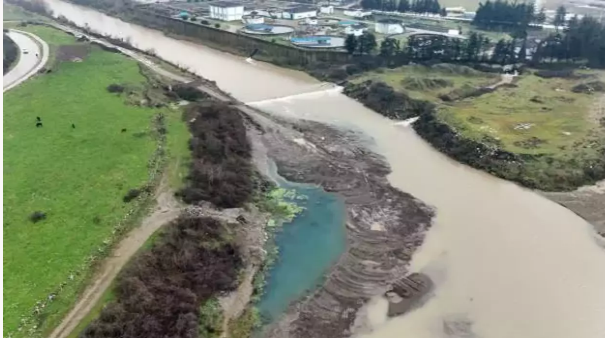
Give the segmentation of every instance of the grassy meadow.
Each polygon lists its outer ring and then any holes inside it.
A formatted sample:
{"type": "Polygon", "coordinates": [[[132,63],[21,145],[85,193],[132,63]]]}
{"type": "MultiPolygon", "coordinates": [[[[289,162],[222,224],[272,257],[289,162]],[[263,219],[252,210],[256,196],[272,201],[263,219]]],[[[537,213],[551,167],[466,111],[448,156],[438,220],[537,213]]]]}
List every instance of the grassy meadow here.
{"type": "Polygon", "coordinates": [[[518,87],[504,87],[479,97],[462,100],[441,110],[439,116],[449,123],[454,125],[468,137],[479,140],[488,136],[500,141],[504,149],[515,153],[544,154],[555,156],[565,156],[570,152],[582,152],[589,156],[592,150],[583,146],[597,140],[603,140],[603,130],[589,117],[591,108],[599,98],[600,94],[573,93],[572,87],[587,80],[558,78],[545,79],[534,75],[522,75],[515,83],[518,87]]]}
{"type": "MultiPolygon", "coordinates": [[[[19,28],[37,34],[51,46],[51,73],[37,76],[4,94],[4,280],[4,335],[18,328],[21,318],[31,315],[37,300],[47,300],[63,282],[67,284],[40,316],[43,335],[53,328],[72,305],[91,271],[72,275],[88,262],[89,256],[98,254],[97,248],[112,237],[112,228],[123,220],[133,205],[123,202],[122,198],[129,189],[143,187],[148,181],[148,163],[159,143],[153,132],[152,120],[157,113],[166,115],[169,179],[173,186],[178,186],[188,159],[187,141],[190,135],[177,109],[141,107],[126,103],[125,95],[111,94],[106,89],[109,84],[122,84],[135,90],[147,84],[135,61],[119,54],[111,53],[89,44],[76,42],[73,37],[51,28],[31,26],[19,28]],[[35,211],[45,212],[47,218],[34,224],[28,217],[35,211]],[[41,118],[44,127],[36,129],[36,116],[41,118]],[[79,61],[69,59],[69,52],[78,54],[79,61]]],[[[28,336],[25,331],[14,336],[28,336]]],[[[130,221],[135,226],[136,218],[130,221]]]]}
{"type": "Polygon", "coordinates": [[[434,102],[439,101],[438,96],[442,94],[446,94],[454,90],[466,87],[474,87],[490,85],[499,81],[499,76],[497,75],[480,72],[467,67],[460,67],[447,64],[441,64],[431,67],[427,67],[419,65],[414,65],[404,66],[393,69],[384,68],[364,73],[351,80],[354,83],[359,83],[367,80],[382,81],[394,88],[395,90],[404,91],[413,98],[426,100],[434,102]]]}

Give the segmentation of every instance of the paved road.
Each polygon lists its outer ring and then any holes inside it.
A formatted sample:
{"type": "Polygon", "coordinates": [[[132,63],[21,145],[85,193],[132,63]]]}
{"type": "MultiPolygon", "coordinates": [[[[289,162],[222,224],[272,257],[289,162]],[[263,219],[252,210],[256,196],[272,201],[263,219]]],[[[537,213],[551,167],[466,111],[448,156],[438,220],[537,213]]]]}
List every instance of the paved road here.
{"type": "Polygon", "coordinates": [[[35,74],[45,65],[48,58],[48,45],[35,35],[20,31],[10,30],[7,34],[16,44],[19,50],[20,57],[16,66],[3,76],[3,91],[4,92],[16,86],[35,74]],[[28,55],[23,53],[24,49],[28,51],[28,55]]]}

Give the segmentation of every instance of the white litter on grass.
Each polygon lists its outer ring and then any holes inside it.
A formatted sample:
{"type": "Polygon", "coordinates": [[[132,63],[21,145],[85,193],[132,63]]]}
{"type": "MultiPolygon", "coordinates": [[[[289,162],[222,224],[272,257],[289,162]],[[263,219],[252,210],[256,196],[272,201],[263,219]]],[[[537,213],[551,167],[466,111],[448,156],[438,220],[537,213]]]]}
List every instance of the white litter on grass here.
{"type": "Polygon", "coordinates": [[[569,136],[573,133],[564,131],[561,133],[567,136],[569,136]]]}
{"type": "Polygon", "coordinates": [[[518,124],[513,128],[516,130],[527,130],[534,126],[534,124],[532,123],[520,123],[522,124],[518,124]]]}

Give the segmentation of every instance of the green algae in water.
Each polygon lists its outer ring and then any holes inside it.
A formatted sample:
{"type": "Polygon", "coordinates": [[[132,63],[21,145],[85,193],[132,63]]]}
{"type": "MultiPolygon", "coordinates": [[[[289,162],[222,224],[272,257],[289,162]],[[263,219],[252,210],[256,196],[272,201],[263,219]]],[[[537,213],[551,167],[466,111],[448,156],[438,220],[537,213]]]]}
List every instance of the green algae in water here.
{"type": "Polygon", "coordinates": [[[289,202],[295,202],[302,210],[291,222],[285,222],[275,235],[275,244],[278,248],[279,255],[269,270],[263,295],[257,305],[264,322],[271,322],[284,312],[290,303],[304,296],[307,291],[312,290],[323,280],[323,276],[344,251],[346,245],[345,230],[345,209],[343,201],[334,194],[328,193],[319,187],[292,183],[280,180],[280,192],[275,194],[290,194],[286,196],[277,196],[285,199],[289,202]]]}

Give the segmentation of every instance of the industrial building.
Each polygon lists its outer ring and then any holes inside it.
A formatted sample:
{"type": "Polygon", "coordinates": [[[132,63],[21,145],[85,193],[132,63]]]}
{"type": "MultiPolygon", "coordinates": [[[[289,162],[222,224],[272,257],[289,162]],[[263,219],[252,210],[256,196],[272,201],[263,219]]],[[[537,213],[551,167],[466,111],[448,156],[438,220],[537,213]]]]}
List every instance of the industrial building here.
{"type": "Polygon", "coordinates": [[[344,10],[343,14],[350,17],[361,18],[367,17],[372,15],[372,11],[356,7],[353,7],[346,10],[344,10]]]}
{"type": "Polygon", "coordinates": [[[283,19],[288,19],[295,20],[312,17],[317,17],[317,9],[312,7],[306,6],[299,6],[291,8],[284,9],[282,15],[283,19]]]}
{"type": "Polygon", "coordinates": [[[390,19],[384,19],[376,22],[375,27],[375,31],[378,33],[387,35],[394,34],[400,34],[404,32],[404,28],[403,24],[400,20],[390,19]]]}
{"type": "Polygon", "coordinates": [[[243,4],[238,3],[234,2],[222,1],[210,3],[210,18],[218,20],[227,21],[237,21],[241,20],[244,13],[244,8],[243,4]]]}

